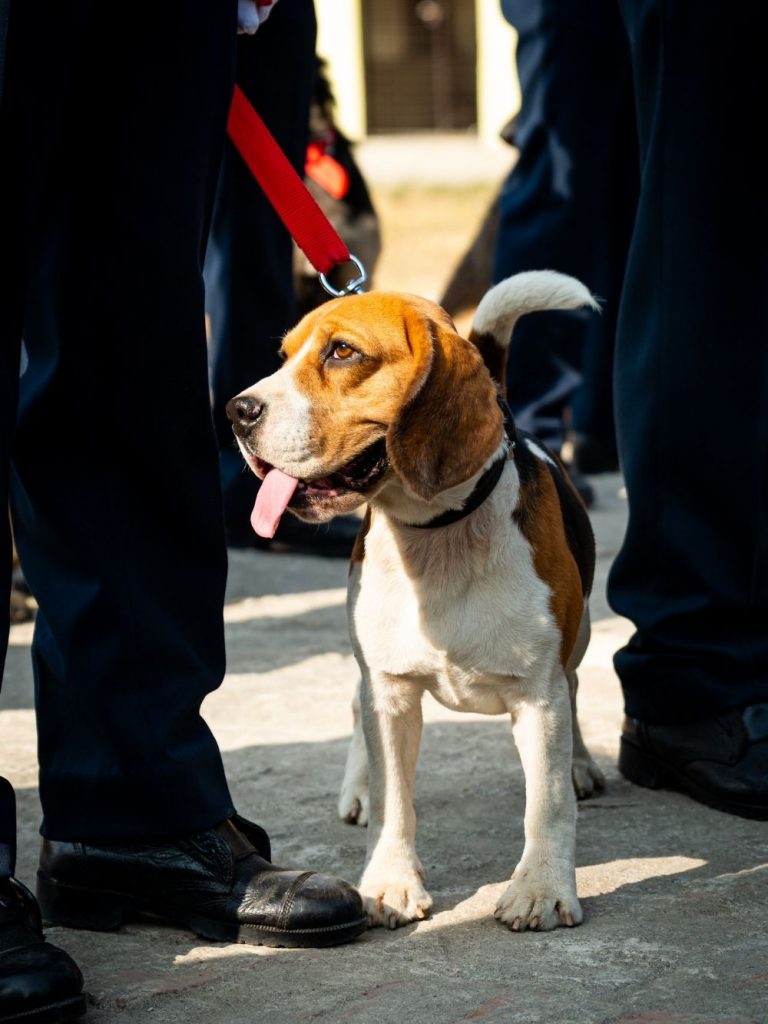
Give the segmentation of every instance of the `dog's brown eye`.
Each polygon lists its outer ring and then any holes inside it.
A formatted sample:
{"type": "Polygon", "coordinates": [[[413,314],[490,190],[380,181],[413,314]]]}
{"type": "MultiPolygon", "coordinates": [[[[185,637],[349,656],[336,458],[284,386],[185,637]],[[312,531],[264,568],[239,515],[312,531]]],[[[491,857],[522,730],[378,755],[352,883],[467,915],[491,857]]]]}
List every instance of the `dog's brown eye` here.
{"type": "Polygon", "coordinates": [[[344,361],[352,358],[358,354],[357,350],[345,342],[341,341],[338,341],[333,343],[330,354],[333,359],[340,361],[344,361]]]}

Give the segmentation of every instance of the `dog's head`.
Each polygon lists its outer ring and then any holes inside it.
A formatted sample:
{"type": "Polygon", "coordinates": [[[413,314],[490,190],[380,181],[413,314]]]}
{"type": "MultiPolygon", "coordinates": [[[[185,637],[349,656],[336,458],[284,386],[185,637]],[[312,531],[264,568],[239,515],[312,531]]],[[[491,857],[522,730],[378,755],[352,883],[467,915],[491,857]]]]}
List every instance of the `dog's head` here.
{"type": "Polygon", "coordinates": [[[279,480],[266,486],[274,527],[286,506],[304,520],[319,522],[351,510],[386,490],[399,489],[409,498],[425,502],[473,477],[493,455],[503,438],[502,418],[496,402],[496,389],[476,347],[458,335],[448,315],[439,306],[419,297],[396,293],[373,293],[332,300],[306,316],[285,338],[281,349],[286,361],[280,370],[233,398],[227,408],[239,445],[252,469],[261,477],[279,480]]]}

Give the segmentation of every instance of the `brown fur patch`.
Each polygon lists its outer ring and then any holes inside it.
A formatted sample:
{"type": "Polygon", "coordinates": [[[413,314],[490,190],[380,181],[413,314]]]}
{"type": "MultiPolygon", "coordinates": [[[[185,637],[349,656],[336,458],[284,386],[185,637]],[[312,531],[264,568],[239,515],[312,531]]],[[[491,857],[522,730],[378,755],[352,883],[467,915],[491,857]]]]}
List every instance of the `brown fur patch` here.
{"type": "Polygon", "coordinates": [[[444,315],[435,305],[413,297],[388,293],[351,296],[327,303],[305,317],[284,339],[282,348],[290,368],[292,359],[295,385],[310,400],[312,423],[312,437],[317,449],[315,454],[330,471],[344,465],[366,447],[384,437],[410,389],[414,371],[414,356],[408,344],[404,320],[413,314],[414,306],[427,315],[433,309],[444,315]],[[359,353],[359,357],[340,363],[327,358],[328,349],[336,341],[345,341],[359,353]]]}
{"type": "Polygon", "coordinates": [[[502,417],[496,401],[496,390],[476,347],[456,334],[450,321],[443,322],[414,315],[406,319],[406,327],[416,369],[411,390],[387,436],[388,451],[393,468],[415,493],[428,500],[443,491],[462,483],[478,472],[500,444],[503,434],[502,417]]]}
{"type": "Polygon", "coordinates": [[[552,613],[561,632],[561,663],[566,665],[576,641],[584,609],[584,600],[580,573],[567,539],[557,489],[546,464],[536,458],[534,473],[521,481],[519,501],[513,516],[531,546],[536,573],[550,588],[552,613]]]}
{"type": "Polygon", "coordinates": [[[594,579],[596,556],[594,535],[587,510],[560,458],[554,452],[548,451],[556,465],[548,465],[548,470],[557,490],[567,541],[580,573],[583,594],[587,598],[591,592],[594,579]]]}

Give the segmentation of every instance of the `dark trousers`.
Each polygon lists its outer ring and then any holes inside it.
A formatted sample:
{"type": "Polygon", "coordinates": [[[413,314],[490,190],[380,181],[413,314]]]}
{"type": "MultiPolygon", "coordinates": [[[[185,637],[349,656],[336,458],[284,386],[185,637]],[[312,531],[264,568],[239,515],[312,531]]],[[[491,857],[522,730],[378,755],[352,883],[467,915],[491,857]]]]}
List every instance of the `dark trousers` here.
{"type": "MultiPolygon", "coordinates": [[[[44,834],[59,839],[139,839],[175,835],[211,826],[233,810],[217,745],[199,713],[201,700],[220,684],[224,670],[222,610],[226,563],[216,449],[209,407],[202,276],[202,262],[233,80],[236,4],[219,0],[136,1],[116,14],[93,0],[35,4],[14,0],[10,17],[5,87],[0,117],[0,243],[7,272],[0,279],[0,523],[5,523],[9,489],[21,562],[40,607],[33,646],[44,834]],[[29,358],[17,402],[19,354],[22,335],[29,358]]],[[[4,657],[8,625],[9,535],[2,526],[1,640],[4,657]]],[[[10,833],[8,788],[0,793],[0,836],[10,833]]]]}
{"type": "MultiPolygon", "coordinates": [[[[278,351],[283,336],[298,320],[298,309],[293,286],[292,239],[231,143],[226,141],[206,263],[206,305],[211,321],[211,381],[215,428],[219,446],[225,517],[230,528],[247,528],[258,484],[257,478],[247,470],[236,447],[225,407],[230,398],[279,367],[278,351]]],[[[315,72],[316,23],[313,0],[280,0],[265,26],[253,37],[239,37],[237,51],[237,81],[298,172],[303,174],[308,136],[309,110],[315,72]]]]}
{"type": "Polygon", "coordinates": [[[745,0],[726,10],[716,4],[692,4],[676,0],[622,0],[630,40],[637,102],[642,174],[639,209],[627,267],[616,349],[616,402],[619,444],[629,497],[629,529],[608,584],[613,609],[633,620],[638,632],[616,658],[629,714],[654,724],[690,721],[768,698],[768,197],[761,146],[768,73],[763,46],[768,33],[768,11],[761,0],[745,0]]]}
{"type": "Polygon", "coordinates": [[[509,353],[507,382],[511,407],[521,425],[557,445],[563,440],[563,410],[572,403],[575,430],[613,440],[612,375],[614,334],[625,259],[637,195],[637,161],[630,70],[626,39],[614,0],[502,0],[503,15],[518,30],[517,65],[523,99],[514,136],[520,158],[502,189],[499,230],[493,280],[497,281],[522,270],[551,269],[576,276],[603,300],[603,313],[538,313],[524,317],[515,328],[509,353]]]}

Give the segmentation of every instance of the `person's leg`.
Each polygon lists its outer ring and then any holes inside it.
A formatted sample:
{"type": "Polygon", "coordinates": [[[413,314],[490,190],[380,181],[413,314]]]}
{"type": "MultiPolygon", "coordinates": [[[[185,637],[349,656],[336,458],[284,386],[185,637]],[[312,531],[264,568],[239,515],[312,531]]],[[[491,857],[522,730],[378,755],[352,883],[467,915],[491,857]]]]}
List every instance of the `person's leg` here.
{"type": "Polygon", "coordinates": [[[10,878],[14,874],[16,851],[15,816],[15,797],[13,789],[7,779],[0,777],[0,881],[10,878]]]}
{"type": "MultiPolygon", "coordinates": [[[[21,304],[11,270],[9,275],[0,275],[0,690],[6,654],[9,624],[11,552],[10,528],[8,518],[8,479],[11,444],[15,418],[18,369],[18,351],[20,342],[21,304]]],[[[6,779],[0,777],[0,879],[11,877],[15,864],[15,800],[12,788],[6,779]]],[[[0,140],[3,140],[3,115],[2,98],[4,86],[5,55],[9,14],[9,0],[0,0],[0,140]]],[[[0,167],[0,214],[5,225],[6,247],[12,239],[18,240],[18,227],[9,221],[10,212],[7,208],[7,181],[0,167]]],[[[4,254],[11,257],[13,250],[7,247],[4,254]]],[[[18,252],[17,259],[10,264],[18,269],[18,252]]]]}
{"type": "MultiPolygon", "coordinates": [[[[13,263],[6,263],[9,272],[0,275],[0,691],[6,654],[10,619],[11,567],[12,562],[10,525],[8,511],[8,486],[11,442],[13,437],[17,395],[20,337],[20,310],[14,294],[14,286],[18,287],[18,259],[13,263]]],[[[7,780],[0,776],[0,878],[9,877],[13,874],[15,858],[15,804],[13,790],[7,780]]],[[[8,213],[8,218],[3,218],[6,234],[5,257],[11,256],[7,246],[8,240],[15,232],[10,223],[10,213],[0,198],[0,215],[8,213]]],[[[8,178],[0,171],[0,197],[8,178]]],[[[2,116],[0,112],[0,140],[2,140],[2,116]]]]}
{"type": "MultiPolygon", "coordinates": [[[[11,559],[11,538],[8,511],[8,484],[11,444],[13,436],[16,405],[20,339],[20,318],[17,303],[12,301],[12,286],[19,283],[12,267],[7,264],[9,273],[0,276],[0,690],[7,647],[10,613],[11,559]]],[[[0,879],[10,877],[13,873],[15,861],[15,798],[9,782],[0,775],[0,879]]],[[[0,195],[6,181],[0,170],[0,195]]],[[[8,220],[4,220],[7,232],[11,233],[8,220]]],[[[0,215],[5,212],[4,204],[0,202],[0,215]]],[[[0,114],[0,139],[2,139],[2,120],[0,114]]]]}
{"type": "MultiPolygon", "coordinates": [[[[494,273],[495,282],[515,272],[548,267],[579,277],[607,303],[602,319],[579,314],[537,314],[524,318],[516,328],[510,348],[507,380],[511,406],[520,424],[559,446],[563,438],[563,412],[581,383],[583,348],[610,354],[626,240],[636,188],[636,167],[626,153],[633,126],[626,124],[627,96],[630,85],[627,46],[614,0],[604,0],[588,5],[560,0],[504,0],[504,15],[518,30],[517,62],[522,94],[522,105],[514,135],[520,156],[503,189],[494,273]]],[[[610,413],[601,415],[604,429],[611,431],[610,413]]]]}
{"type": "MultiPolygon", "coordinates": [[[[211,325],[211,381],[214,421],[219,448],[227,534],[246,530],[258,485],[257,477],[245,471],[224,406],[233,396],[279,367],[278,351],[283,335],[297,320],[298,309],[293,284],[292,239],[230,141],[226,142],[206,262],[206,303],[211,325]]],[[[309,110],[315,71],[316,24],[313,0],[281,0],[255,37],[240,37],[237,52],[237,81],[299,174],[303,174],[309,126],[309,110]]]]}
{"type": "MultiPolygon", "coordinates": [[[[98,3],[82,0],[41,19],[39,7],[19,17],[9,73],[22,130],[19,150],[37,173],[35,115],[53,87],[42,53],[56,43],[57,19],[85,15],[76,47],[65,50],[73,84],[58,118],[58,143],[47,155],[39,202],[41,229],[30,252],[24,333],[30,361],[23,380],[13,455],[12,503],[22,559],[40,607],[33,650],[37,690],[41,798],[45,817],[36,891],[45,919],[64,926],[109,929],[138,914],[166,918],[210,939],[301,946],[332,945],[355,938],[367,925],[358,893],[339,878],[273,867],[264,830],[233,814],[217,745],[200,715],[200,701],[221,681],[224,667],[222,608],[226,561],[216,445],[209,411],[201,262],[231,95],[236,5],[200,0],[156,7],[142,0],[122,13],[120,47],[105,45],[98,3]],[[93,102],[94,82],[109,101],[105,112],[93,102]]],[[[35,906],[30,894],[13,904],[35,906]]]]}
{"type": "Polygon", "coordinates": [[[596,203],[594,195],[596,230],[594,268],[590,276],[591,288],[601,301],[601,316],[591,318],[585,326],[580,368],[582,382],[573,396],[571,411],[574,451],[574,467],[578,472],[587,474],[618,470],[613,391],[615,337],[626,258],[633,227],[639,187],[636,122],[629,67],[613,117],[610,151],[605,153],[600,179],[602,196],[596,203]]]}
{"type": "MultiPolygon", "coordinates": [[[[0,151],[4,155],[0,163],[0,246],[4,271],[0,276],[0,681],[7,647],[11,569],[11,540],[8,514],[9,468],[17,405],[19,364],[27,272],[30,250],[27,245],[39,215],[39,174],[21,161],[22,135],[18,108],[13,101],[13,88],[9,99],[4,75],[6,28],[15,39],[19,19],[24,19],[23,5],[14,4],[13,23],[7,22],[8,5],[0,0],[0,151]]],[[[63,951],[45,942],[39,912],[33,894],[15,878],[16,814],[14,791],[7,779],[0,777],[0,1018],[19,1022],[73,1020],[87,1011],[82,976],[75,962],[63,951]]],[[[55,36],[58,49],[50,55],[58,87],[37,114],[33,146],[41,158],[46,157],[51,138],[50,129],[66,89],[66,73],[56,62],[64,59],[69,28],[76,33],[78,15],[73,11],[67,27],[55,36]]],[[[4,767],[0,750],[0,771],[4,767]]],[[[39,171],[44,161],[36,161],[39,171]]]]}
{"type": "MultiPolygon", "coordinates": [[[[632,51],[643,175],[637,223],[630,251],[616,349],[616,401],[619,443],[629,498],[629,528],[608,582],[611,607],[634,622],[637,632],[615,658],[629,716],[648,726],[680,726],[725,714],[723,728],[716,731],[723,755],[732,756],[728,745],[736,735],[754,761],[762,740],[762,782],[752,789],[768,808],[768,713],[739,715],[734,710],[768,702],[768,344],[768,249],[768,206],[761,153],[759,100],[768,85],[762,46],[768,27],[768,11],[759,0],[744,2],[724,33],[719,10],[670,0],[623,0],[632,51]]],[[[751,760],[744,770],[757,781],[760,773],[751,760]]],[[[720,783],[699,779],[703,791],[720,783]]]]}
{"type": "Polygon", "coordinates": [[[13,791],[5,779],[0,776],[0,1020],[22,1024],[44,1021],[53,1024],[78,1018],[86,1012],[87,1002],[83,991],[83,977],[78,967],[67,953],[45,941],[39,909],[31,891],[14,877],[15,812],[13,791]],[[3,832],[7,824],[11,832],[3,832]]]}
{"type": "Polygon", "coordinates": [[[22,380],[11,492],[16,535],[23,565],[40,607],[33,649],[37,694],[43,834],[58,839],[147,839],[194,832],[226,819],[233,812],[217,745],[198,712],[203,697],[220,684],[224,670],[222,609],[226,564],[216,452],[208,401],[201,265],[233,79],[235,7],[205,0],[168,5],[132,4],[121,16],[119,46],[105,36],[97,4],[84,1],[47,19],[30,11],[11,26],[6,93],[24,127],[21,156],[40,177],[39,211],[44,224],[30,253],[24,336],[30,362],[22,380]],[[53,87],[48,55],[59,45],[58,21],[79,18],[83,27],[67,51],[69,96],[58,112],[58,136],[41,167],[37,145],[38,117],[53,87]]]}
{"type": "MultiPolygon", "coordinates": [[[[8,514],[10,458],[16,418],[20,354],[29,249],[25,244],[35,227],[39,176],[21,162],[22,138],[18,107],[7,99],[4,70],[8,6],[0,0],[0,151],[4,155],[0,163],[0,248],[4,270],[0,277],[0,690],[8,639],[11,572],[11,534],[8,514]]],[[[45,942],[34,896],[14,878],[16,855],[16,801],[10,781],[0,775],[0,1018],[25,1022],[44,1018],[52,1022],[81,1016],[86,1009],[81,972],[67,954],[45,942]]],[[[37,151],[45,156],[50,142],[50,128],[65,90],[66,73],[57,76],[60,88],[49,97],[49,102],[37,124],[37,151]]],[[[66,32],[57,36],[60,55],[66,52],[66,32]]],[[[14,26],[23,14],[20,4],[14,4],[14,26]]],[[[5,767],[0,750],[0,771],[5,767]]]]}

